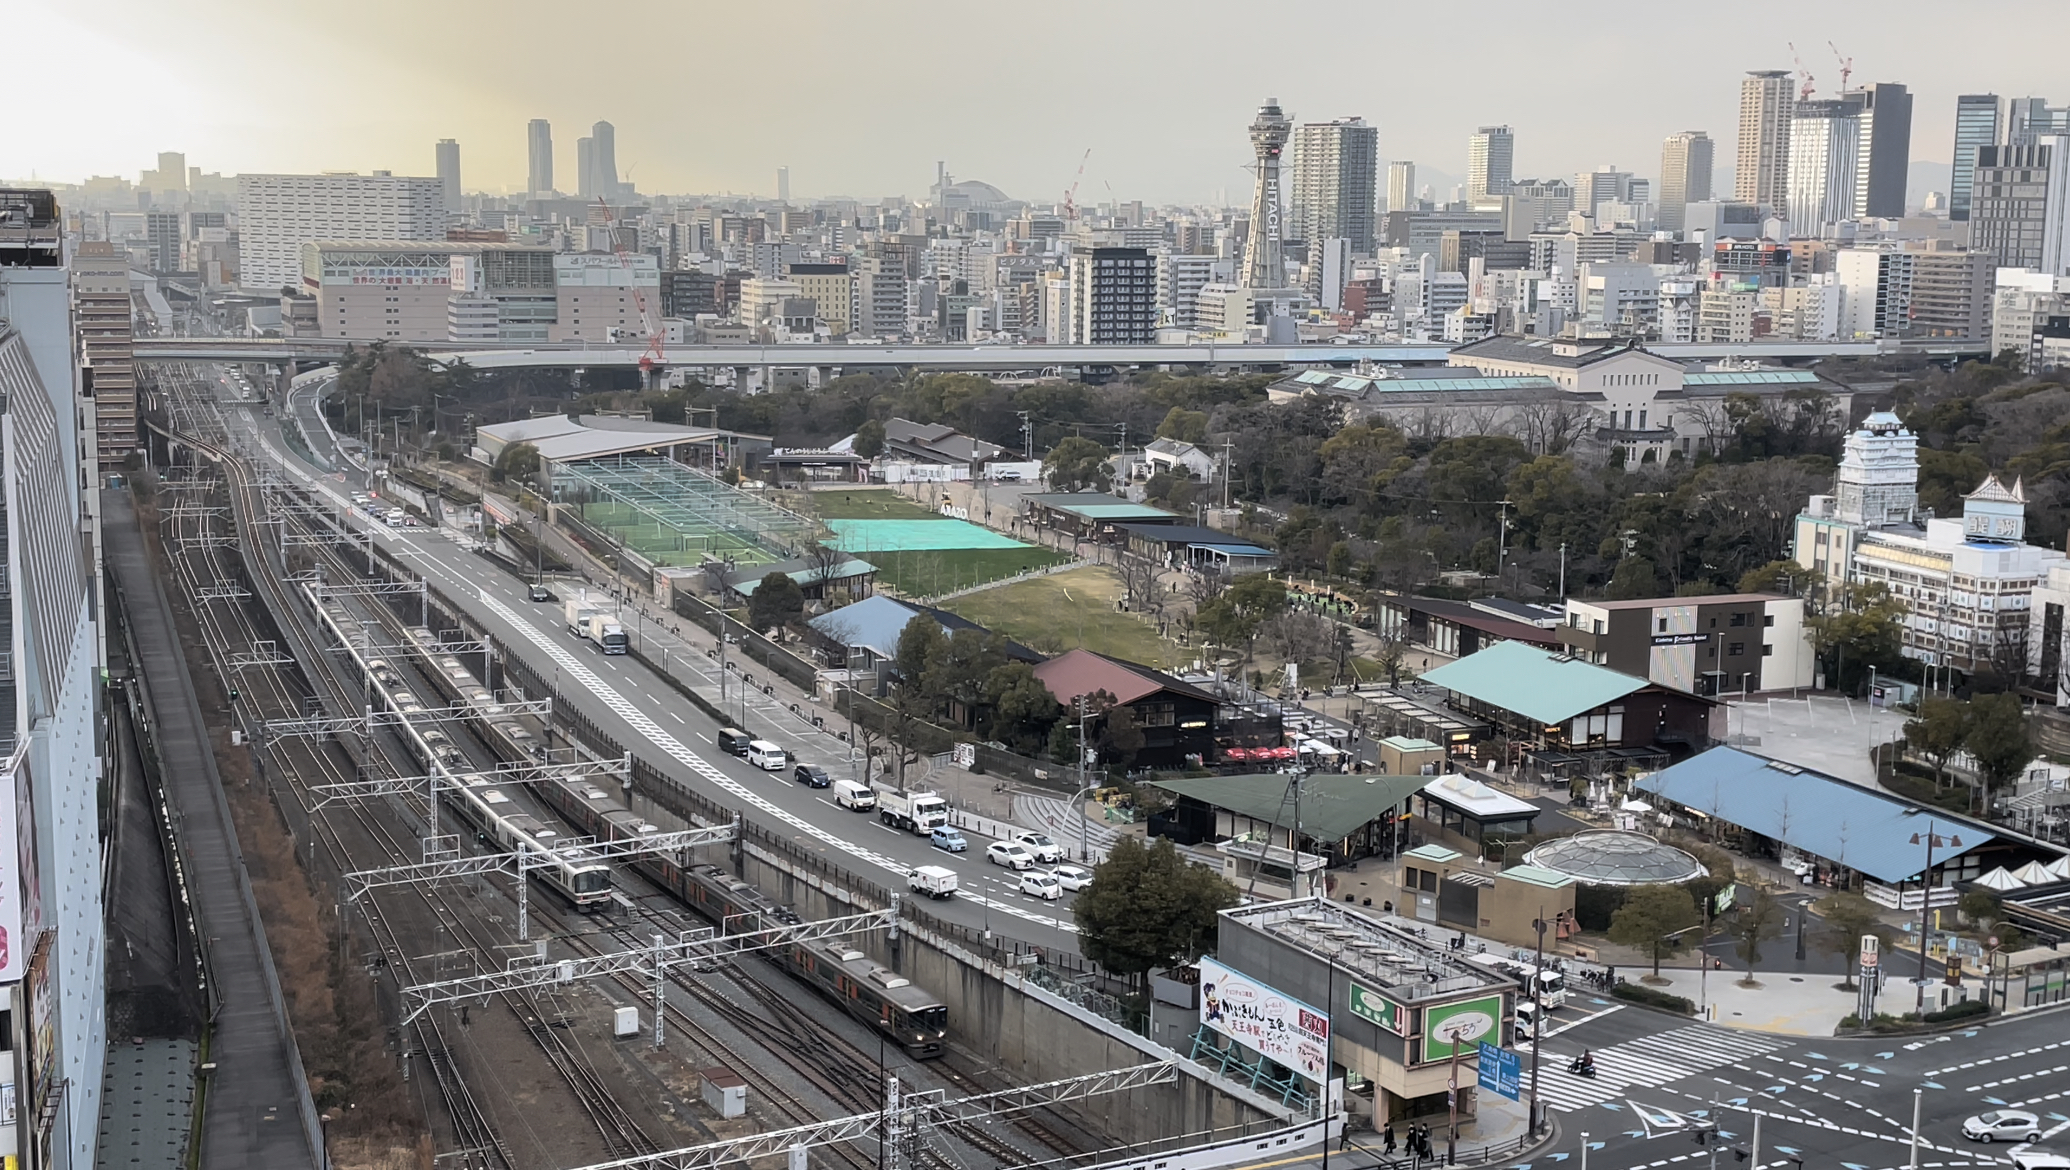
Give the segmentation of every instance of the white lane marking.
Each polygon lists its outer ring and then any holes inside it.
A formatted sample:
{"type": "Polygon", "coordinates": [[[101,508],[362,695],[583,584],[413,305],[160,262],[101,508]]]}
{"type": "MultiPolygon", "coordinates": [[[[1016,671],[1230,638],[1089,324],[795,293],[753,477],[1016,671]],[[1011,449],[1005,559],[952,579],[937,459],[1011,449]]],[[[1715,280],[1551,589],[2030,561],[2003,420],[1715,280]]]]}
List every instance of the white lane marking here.
{"type": "MultiPolygon", "coordinates": [[[[711,765],[663,729],[592,670],[478,585],[476,591],[483,604],[552,658],[566,672],[657,747],[702,778],[787,825],[867,863],[883,868],[903,877],[910,873],[910,865],[842,838],[774,804],[711,765]]],[[[1004,912],[1075,934],[1077,927],[1003,903],[990,903],[1004,912]]]]}
{"type": "Polygon", "coordinates": [[[687,721],[679,714],[671,710],[668,714],[678,722],[687,726],[687,721]]]}

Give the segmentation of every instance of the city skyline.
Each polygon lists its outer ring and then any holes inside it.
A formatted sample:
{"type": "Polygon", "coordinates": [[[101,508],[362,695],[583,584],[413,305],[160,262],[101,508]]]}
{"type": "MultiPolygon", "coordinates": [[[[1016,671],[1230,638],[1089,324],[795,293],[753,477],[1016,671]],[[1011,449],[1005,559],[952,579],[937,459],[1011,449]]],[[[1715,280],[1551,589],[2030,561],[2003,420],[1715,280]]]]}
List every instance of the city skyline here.
{"type": "MultiPolygon", "coordinates": [[[[1141,69],[1114,73],[1082,53],[1045,63],[1046,118],[1001,135],[999,105],[985,101],[934,102],[946,84],[934,69],[871,77],[887,109],[929,103],[935,114],[920,132],[862,132],[827,114],[848,62],[895,50],[896,20],[851,29],[835,6],[809,4],[780,98],[755,83],[747,55],[716,55],[696,107],[664,100],[667,78],[626,66],[568,69],[566,41],[523,35],[523,19],[480,28],[461,15],[378,0],[347,13],[277,9],[253,16],[219,0],[194,0],[167,12],[134,0],[112,0],[106,18],[88,25],[48,10],[25,14],[32,41],[42,35],[113,62],[138,84],[83,99],[71,120],[27,128],[0,144],[0,176],[66,182],[112,174],[131,179],[161,150],[183,150],[194,164],[226,174],[352,170],[434,175],[433,143],[454,138],[466,154],[469,189],[510,194],[527,188],[527,121],[541,117],[555,125],[560,157],[572,160],[578,130],[602,119],[618,126],[620,178],[644,192],[772,196],[775,168],[788,165],[797,197],[922,195],[941,158],[958,178],[981,179],[1031,203],[1057,201],[1090,145],[1083,190],[1162,203],[1242,202],[1251,182],[1241,130],[1263,96],[1275,93],[1296,123],[1360,117],[1377,127],[1381,159],[1413,159],[1428,173],[1465,176],[1469,137],[1480,124],[1509,123],[1516,132],[1516,175],[1560,174],[1612,164],[1646,176],[1665,135],[1693,127],[1725,142],[1736,135],[1739,80],[1748,70],[1791,66],[1788,44],[1734,40],[1705,51],[1699,62],[1649,49],[1707,32],[1695,16],[1672,13],[1643,29],[1575,32],[1574,50],[1621,65],[1568,84],[1543,86],[1546,62],[1558,60],[1559,33],[1484,47],[1471,102],[1447,100],[1443,119],[1425,113],[1444,66],[1403,63],[1373,72],[1360,45],[1441,33],[1443,13],[1342,11],[1336,59],[1253,73],[1256,83],[1175,97],[1170,75],[1238,52],[1212,39],[1213,20],[1173,22],[1160,12],[1083,7],[1111,39],[1156,47],[1141,69]],[[367,96],[340,103],[333,87],[284,85],[257,103],[234,73],[184,69],[174,64],[228,46],[247,58],[306,59],[296,46],[320,42],[343,47],[321,59],[354,61],[367,96]],[[380,39],[407,12],[409,27],[505,62],[498,70],[414,69],[380,39]]],[[[2039,34],[1952,69],[1939,45],[1899,19],[1857,28],[1848,4],[1805,5],[1798,45],[1821,45],[1830,33],[1856,60],[1853,85],[1901,82],[1916,96],[1911,159],[1942,166],[1951,162],[1956,98],[1963,93],[2052,96],[2060,87],[2039,34]]],[[[2031,0],[2001,0],[1991,12],[2030,31],[2070,27],[2061,9],[2031,0]]],[[[697,15],[701,40],[749,34],[743,14],[697,15]]],[[[1838,94],[1838,62],[1819,52],[1805,58],[1821,98],[1838,94]]],[[[28,88],[61,84],[70,52],[28,64],[28,88]]],[[[658,41],[693,18],[653,5],[658,41]]],[[[974,43],[1002,43],[984,32],[1004,14],[958,27],[974,43]]],[[[558,185],[574,189],[565,161],[558,185]]]]}

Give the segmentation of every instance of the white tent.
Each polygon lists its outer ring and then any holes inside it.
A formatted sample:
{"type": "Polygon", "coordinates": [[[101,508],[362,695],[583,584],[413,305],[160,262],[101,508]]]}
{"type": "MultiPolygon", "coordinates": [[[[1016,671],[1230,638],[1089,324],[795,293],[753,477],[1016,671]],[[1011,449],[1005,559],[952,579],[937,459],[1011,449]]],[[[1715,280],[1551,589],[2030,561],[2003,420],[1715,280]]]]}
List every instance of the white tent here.
{"type": "Polygon", "coordinates": [[[2028,884],[2001,866],[1986,873],[1976,880],[1977,885],[1993,890],[2006,891],[2021,888],[2028,884]]]}
{"type": "Polygon", "coordinates": [[[2038,861],[2031,861],[2014,871],[2012,876],[2029,885],[2049,884],[2060,879],[2038,861]]]}
{"type": "Polygon", "coordinates": [[[2070,880],[2070,854],[2058,859],[2045,868],[2055,880],[2070,880]]]}

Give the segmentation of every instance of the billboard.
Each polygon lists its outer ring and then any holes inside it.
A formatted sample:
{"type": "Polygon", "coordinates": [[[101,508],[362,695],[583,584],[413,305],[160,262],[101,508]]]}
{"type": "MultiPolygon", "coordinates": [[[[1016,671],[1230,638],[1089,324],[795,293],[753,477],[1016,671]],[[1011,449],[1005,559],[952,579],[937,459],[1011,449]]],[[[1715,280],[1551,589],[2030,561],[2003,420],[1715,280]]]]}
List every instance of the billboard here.
{"type": "MultiPolygon", "coordinates": [[[[26,940],[33,937],[38,925],[27,913],[40,885],[34,870],[33,828],[34,822],[30,805],[29,778],[27,766],[18,766],[14,775],[15,791],[9,800],[0,795],[0,984],[21,980],[28,957],[26,940]]],[[[40,905],[33,911],[40,916],[40,905]]]]}
{"type": "Polygon", "coordinates": [[[1497,1034],[1502,1015],[1502,1001],[1500,995],[1454,1003],[1426,1009],[1422,1059],[1427,1062],[1452,1059],[1456,1047],[1461,1058],[1477,1054],[1479,1040],[1491,1037],[1499,1039],[1497,1034]]]}
{"type": "Polygon", "coordinates": [[[1352,981],[1349,986],[1349,1007],[1354,1015],[1368,1020],[1392,1032],[1398,1033],[1402,1031],[1399,1021],[1399,1006],[1375,992],[1352,981]]]}
{"type": "Polygon", "coordinates": [[[1199,961],[1201,976],[1200,1023],[1319,1083],[1324,1079],[1328,1059],[1329,1021],[1323,1013],[1206,957],[1199,961]]]}

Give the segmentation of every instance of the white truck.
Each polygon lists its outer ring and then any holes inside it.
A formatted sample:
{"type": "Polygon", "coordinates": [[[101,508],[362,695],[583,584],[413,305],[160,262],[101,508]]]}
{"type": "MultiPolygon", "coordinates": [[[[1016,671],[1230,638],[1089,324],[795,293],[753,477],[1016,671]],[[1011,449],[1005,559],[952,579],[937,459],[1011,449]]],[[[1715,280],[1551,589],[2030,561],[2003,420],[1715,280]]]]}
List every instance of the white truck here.
{"type": "Polygon", "coordinates": [[[628,638],[621,625],[610,614],[594,613],[589,615],[586,629],[582,635],[598,644],[606,655],[622,655],[628,653],[628,638]]]}
{"type": "Polygon", "coordinates": [[[912,790],[902,792],[894,786],[874,785],[880,819],[884,824],[923,836],[930,834],[934,828],[948,823],[948,807],[946,801],[935,793],[912,790]]]}
{"type": "Polygon", "coordinates": [[[564,614],[568,632],[584,638],[590,637],[590,626],[592,617],[602,616],[600,610],[584,596],[579,595],[564,602],[564,614]]]}
{"type": "Polygon", "coordinates": [[[954,895],[958,887],[958,875],[954,870],[939,866],[922,866],[909,873],[909,886],[912,890],[937,900],[947,899],[954,895]]]}

